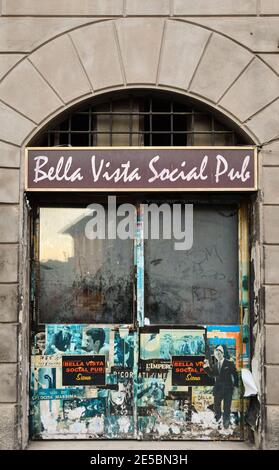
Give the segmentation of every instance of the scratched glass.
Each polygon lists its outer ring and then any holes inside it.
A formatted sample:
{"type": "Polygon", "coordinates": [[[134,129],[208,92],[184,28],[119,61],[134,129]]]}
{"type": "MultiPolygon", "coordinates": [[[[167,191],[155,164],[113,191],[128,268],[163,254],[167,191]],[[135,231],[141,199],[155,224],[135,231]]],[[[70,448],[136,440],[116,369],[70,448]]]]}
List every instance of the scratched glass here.
{"type": "MultiPolygon", "coordinates": [[[[194,205],[193,222],[193,245],[190,250],[178,251],[174,249],[174,239],[145,240],[145,317],[149,318],[151,324],[237,324],[239,315],[238,264],[238,219],[236,206],[202,206],[194,205]]],[[[182,212],[182,222],[184,217],[182,212]]]]}
{"type": "Polygon", "coordinates": [[[39,322],[44,323],[132,323],[133,311],[133,240],[110,240],[106,239],[89,240],[85,235],[85,225],[92,216],[84,208],[40,208],[40,239],[39,262],[39,322]]]}

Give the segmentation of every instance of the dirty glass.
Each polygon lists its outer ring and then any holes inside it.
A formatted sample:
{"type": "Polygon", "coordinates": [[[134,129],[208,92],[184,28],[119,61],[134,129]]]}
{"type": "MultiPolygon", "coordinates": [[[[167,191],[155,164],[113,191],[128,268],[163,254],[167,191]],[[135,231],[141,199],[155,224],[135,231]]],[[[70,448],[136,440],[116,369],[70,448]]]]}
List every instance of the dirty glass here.
{"type": "MultiPolygon", "coordinates": [[[[238,322],[239,301],[238,278],[238,216],[237,207],[219,206],[204,206],[194,205],[193,212],[193,244],[191,249],[184,251],[178,251],[174,249],[174,238],[163,240],[161,234],[159,240],[145,240],[145,315],[152,324],[234,324],[238,322]]],[[[184,216],[182,211],[182,220],[184,216]]]]}
{"type": "MultiPolygon", "coordinates": [[[[133,241],[116,239],[89,239],[85,234],[85,228],[92,217],[92,211],[80,208],[47,208],[40,208],[39,260],[38,278],[39,302],[39,322],[44,323],[131,323],[133,316],[132,308],[133,302],[133,241]]],[[[107,212],[105,208],[106,214],[106,229],[107,227],[107,212]]]]}

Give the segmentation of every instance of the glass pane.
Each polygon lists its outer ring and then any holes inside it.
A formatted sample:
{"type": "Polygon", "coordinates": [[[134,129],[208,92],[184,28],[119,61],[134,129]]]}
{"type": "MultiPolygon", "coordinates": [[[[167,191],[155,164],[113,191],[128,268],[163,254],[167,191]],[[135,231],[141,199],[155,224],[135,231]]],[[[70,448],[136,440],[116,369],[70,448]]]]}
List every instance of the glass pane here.
{"type": "Polygon", "coordinates": [[[97,131],[96,137],[97,145],[100,146],[126,146],[133,145],[137,146],[142,144],[143,137],[140,133],[143,125],[139,115],[139,104],[138,100],[117,100],[112,102],[110,106],[101,105],[93,109],[97,113],[108,112],[112,113],[111,115],[97,114],[94,122],[95,126],[94,130],[97,131]]]}
{"type": "MultiPolygon", "coordinates": [[[[132,323],[133,313],[133,240],[88,239],[85,235],[85,226],[92,217],[92,213],[85,209],[77,208],[40,208],[39,295],[39,321],[43,323],[132,323]]],[[[107,210],[105,210],[107,221],[107,210]]]]}
{"type": "Polygon", "coordinates": [[[90,135],[87,133],[72,133],[71,136],[71,145],[74,146],[88,146],[90,142],[90,135]]]}
{"type": "Polygon", "coordinates": [[[204,146],[212,145],[211,126],[211,116],[201,114],[197,114],[194,118],[194,140],[193,145],[204,146]],[[206,133],[203,131],[206,131],[210,133],[206,133]]]}
{"type": "Polygon", "coordinates": [[[206,133],[195,133],[194,136],[194,141],[193,145],[200,146],[208,146],[212,145],[212,136],[210,133],[204,134],[206,133]]]}
{"type": "Polygon", "coordinates": [[[50,146],[55,145],[63,145],[68,146],[70,139],[73,136],[69,133],[60,133],[62,134],[55,133],[57,134],[52,134],[53,141],[50,142],[50,146]]]}
{"type": "Polygon", "coordinates": [[[194,129],[193,129],[195,132],[210,131],[212,130],[212,119],[210,115],[199,114],[195,114],[194,121],[194,129]]]}
{"type": "MultiPolygon", "coordinates": [[[[193,219],[193,247],[187,251],[178,251],[174,249],[174,239],[163,240],[161,236],[159,240],[146,240],[145,245],[145,316],[149,319],[151,324],[233,324],[238,322],[238,238],[237,207],[219,206],[194,206],[193,219]]],[[[182,211],[182,220],[186,219],[182,211]]]]}
{"type": "Polygon", "coordinates": [[[176,134],[174,132],[173,139],[173,146],[187,146],[187,135],[186,133],[180,134],[182,133],[176,134]]]}
{"type": "Polygon", "coordinates": [[[89,131],[89,113],[87,114],[75,113],[71,118],[71,130],[74,131],[81,131],[79,132],[85,131],[89,131]]]}
{"type": "Polygon", "coordinates": [[[110,113],[110,108],[109,103],[106,103],[94,108],[94,112],[101,113],[96,115],[92,121],[93,126],[93,130],[96,131],[94,145],[101,146],[110,146],[111,142],[111,134],[112,118],[108,114],[100,114],[102,113],[110,113]]]}
{"type": "Polygon", "coordinates": [[[214,145],[221,146],[229,146],[234,144],[233,139],[233,133],[229,133],[219,134],[215,133],[214,136],[214,145]]]}
{"type": "Polygon", "coordinates": [[[191,120],[191,115],[184,115],[180,114],[178,115],[174,115],[173,118],[173,132],[180,131],[184,132],[189,129],[189,123],[187,126],[187,120],[188,122],[190,118],[191,120]]]}

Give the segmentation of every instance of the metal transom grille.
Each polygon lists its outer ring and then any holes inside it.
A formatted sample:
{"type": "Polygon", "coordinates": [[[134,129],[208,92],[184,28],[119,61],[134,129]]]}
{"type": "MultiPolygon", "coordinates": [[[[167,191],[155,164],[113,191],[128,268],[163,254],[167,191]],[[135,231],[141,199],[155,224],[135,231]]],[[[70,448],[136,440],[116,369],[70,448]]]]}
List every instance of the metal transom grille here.
{"type": "Polygon", "coordinates": [[[51,126],[31,143],[35,146],[151,146],[216,146],[239,145],[247,143],[242,137],[222,123],[213,113],[199,109],[191,104],[181,101],[170,94],[141,96],[134,94],[124,98],[112,97],[101,103],[84,106],[69,113],[51,126]]]}

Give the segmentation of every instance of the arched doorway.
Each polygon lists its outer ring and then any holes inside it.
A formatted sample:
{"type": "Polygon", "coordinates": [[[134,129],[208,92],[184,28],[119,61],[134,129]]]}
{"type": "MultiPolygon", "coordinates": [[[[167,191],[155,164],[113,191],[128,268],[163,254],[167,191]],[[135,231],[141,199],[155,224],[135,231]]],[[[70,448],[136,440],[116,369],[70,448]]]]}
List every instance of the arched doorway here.
{"type": "MultiPolygon", "coordinates": [[[[41,192],[30,195],[33,212],[34,256],[32,308],[31,431],[34,439],[74,438],[133,439],[242,439],[244,434],[243,419],[243,402],[237,382],[241,367],[249,364],[249,316],[247,252],[247,197],[237,193],[177,193],[118,193],[117,204],[134,204],[137,214],[135,221],[135,240],[88,239],[85,233],[89,217],[85,210],[92,203],[103,205],[106,231],[109,225],[109,204],[104,193],[48,193],[41,192]],[[144,225],[141,203],[150,204],[169,204],[171,216],[175,205],[181,204],[184,208],[180,215],[182,220],[186,213],[186,205],[193,206],[194,245],[185,253],[173,250],[173,237],[161,238],[162,223],[159,216],[159,235],[156,240],[143,239],[144,225]],[[80,382],[74,384],[72,374],[77,373],[79,368],[80,382]],[[216,383],[223,367],[224,383],[216,383]],[[87,369],[92,366],[94,370],[90,376],[87,369]],[[220,365],[217,350],[222,354],[220,365]]],[[[115,94],[75,109],[52,124],[31,142],[32,147],[123,147],[136,146],[157,147],[218,146],[222,147],[246,145],[251,143],[220,116],[178,95],[158,92],[137,91],[128,95],[115,94]]]]}

